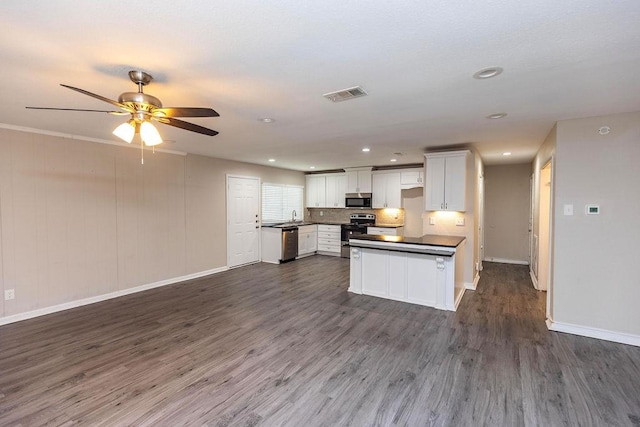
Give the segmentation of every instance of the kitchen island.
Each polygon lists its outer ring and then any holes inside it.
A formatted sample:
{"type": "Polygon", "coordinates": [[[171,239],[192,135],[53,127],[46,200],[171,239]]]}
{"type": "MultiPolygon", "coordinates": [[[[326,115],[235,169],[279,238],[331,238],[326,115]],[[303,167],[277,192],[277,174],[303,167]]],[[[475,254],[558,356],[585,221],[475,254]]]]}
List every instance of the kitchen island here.
{"type": "Polygon", "coordinates": [[[349,240],[351,250],[350,273],[350,292],[427,306],[445,310],[455,311],[465,291],[463,276],[464,252],[465,237],[453,236],[427,235],[417,238],[397,236],[360,235],[349,240]]]}

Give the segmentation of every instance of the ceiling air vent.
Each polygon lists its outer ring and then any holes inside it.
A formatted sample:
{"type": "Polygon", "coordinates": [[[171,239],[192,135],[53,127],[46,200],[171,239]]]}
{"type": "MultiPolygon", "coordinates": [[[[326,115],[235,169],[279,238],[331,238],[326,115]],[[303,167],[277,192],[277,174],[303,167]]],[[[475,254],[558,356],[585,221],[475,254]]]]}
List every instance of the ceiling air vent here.
{"type": "Polygon", "coordinates": [[[361,87],[357,86],[355,87],[349,88],[329,93],[323,94],[323,96],[333,102],[339,102],[356,98],[368,95],[361,87]]]}

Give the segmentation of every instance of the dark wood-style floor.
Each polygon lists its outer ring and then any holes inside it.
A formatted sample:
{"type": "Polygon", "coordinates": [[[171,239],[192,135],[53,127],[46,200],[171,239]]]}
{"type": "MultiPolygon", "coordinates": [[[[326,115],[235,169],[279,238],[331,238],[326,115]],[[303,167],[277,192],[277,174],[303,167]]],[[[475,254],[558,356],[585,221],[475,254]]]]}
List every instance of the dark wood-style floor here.
{"type": "Polygon", "coordinates": [[[640,424],[640,348],[547,331],[544,322],[545,294],[536,292],[530,284],[527,267],[486,263],[478,289],[466,294],[457,313],[347,293],[349,260],[318,256],[280,265],[257,264],[200,279],[0,327],[0,425],[231,425],[352,426],[395,425],[590,426],[640,424]]]}

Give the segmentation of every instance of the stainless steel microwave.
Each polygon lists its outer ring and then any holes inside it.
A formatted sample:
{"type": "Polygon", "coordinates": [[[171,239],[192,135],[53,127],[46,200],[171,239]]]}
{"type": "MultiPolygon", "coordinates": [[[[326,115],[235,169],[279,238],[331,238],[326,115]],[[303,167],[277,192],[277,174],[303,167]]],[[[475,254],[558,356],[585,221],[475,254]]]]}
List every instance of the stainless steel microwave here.
{"type": "Polygon", "coordinates": [[[371,203],[371,193],[347,193],[345,196],[345,208],[371,208],[372,204],[371,203]]]}

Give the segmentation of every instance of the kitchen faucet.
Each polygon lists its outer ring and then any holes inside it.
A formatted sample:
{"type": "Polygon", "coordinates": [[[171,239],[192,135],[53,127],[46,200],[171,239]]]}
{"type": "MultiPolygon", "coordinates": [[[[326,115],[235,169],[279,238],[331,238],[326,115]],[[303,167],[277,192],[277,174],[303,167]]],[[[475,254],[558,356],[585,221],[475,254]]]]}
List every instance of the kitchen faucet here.
{"type": "Polygon", "coordinates": [[[297,214],[296,210],[293,210],[292,213],[292,222],[295,222],[295,219],[297,214]]]}

